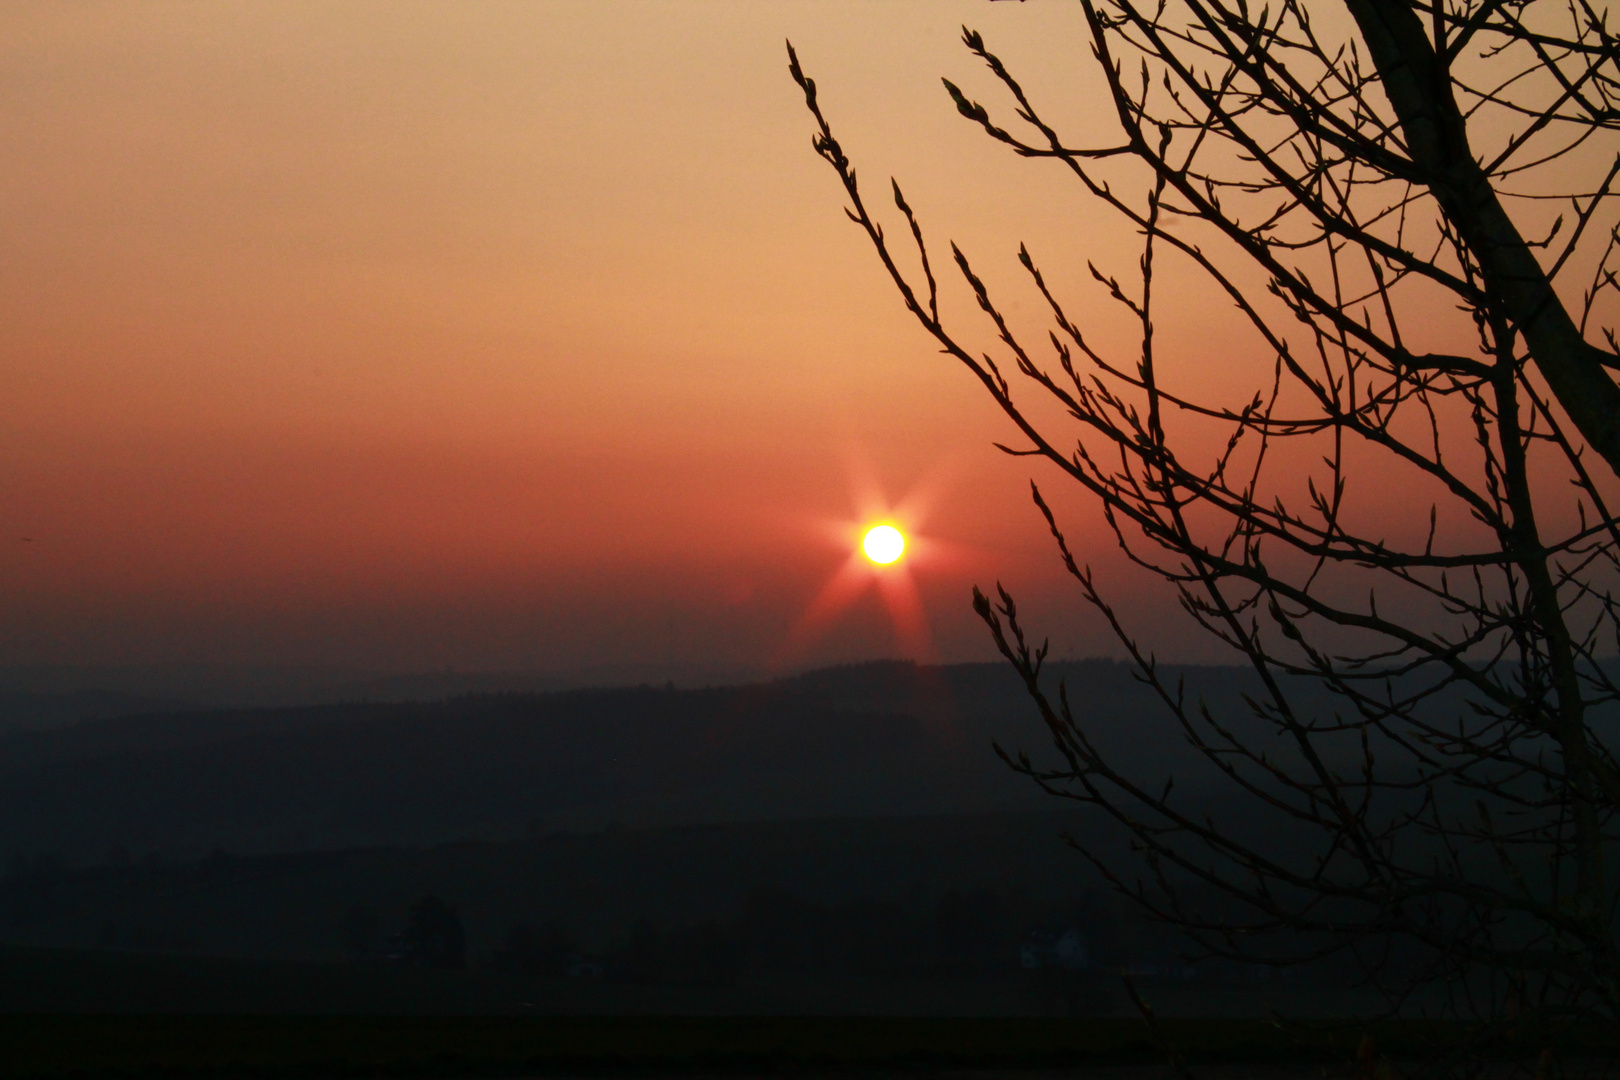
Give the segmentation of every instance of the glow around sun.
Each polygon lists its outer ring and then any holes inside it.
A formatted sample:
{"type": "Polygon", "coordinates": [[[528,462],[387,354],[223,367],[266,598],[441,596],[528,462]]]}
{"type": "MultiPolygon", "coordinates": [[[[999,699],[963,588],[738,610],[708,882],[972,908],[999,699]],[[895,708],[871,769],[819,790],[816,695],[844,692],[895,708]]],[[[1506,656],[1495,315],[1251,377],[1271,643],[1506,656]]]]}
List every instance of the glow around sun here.
{"type": "Polygon", "coordinates": [[[896,562],[904,552],[905,540],[900,531],[891,525],[878,525],[870,529],[865,533],[862,543],[862,548],[866,556],[874,563],[886,565],[896,562]]]}

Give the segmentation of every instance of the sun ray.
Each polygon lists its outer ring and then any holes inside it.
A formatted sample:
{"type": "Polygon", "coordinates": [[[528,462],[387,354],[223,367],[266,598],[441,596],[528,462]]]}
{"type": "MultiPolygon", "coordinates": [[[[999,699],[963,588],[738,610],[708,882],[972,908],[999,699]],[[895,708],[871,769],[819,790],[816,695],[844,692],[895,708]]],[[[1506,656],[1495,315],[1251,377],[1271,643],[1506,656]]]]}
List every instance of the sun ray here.
{"type": "Polygon", "coordinates": [[[790,628],[773,655],[770,669],[779,671],[806,654],[869,589],[876,588],[899,652],[926,665],[939,660],[916,574],[933,569],[962,566],[978,561],[975,549],[919,532],[948,485],[951,461],[937,465],[915,482],[897,502],[885,498],[869,459],[853,445],[844,454],[851,489],[850,498],[859,520],[822,520],[817,528],[828,540],[849,552],[849,556],[831,575],[790,628]],[[869,551],[865,542],[874,532],[881,534],[873,539],[888,541],[889,550],[869,551]]]}
{"type": "Polygon", "coordinates": [[[879,590],[902,648],[921,663],[933,663],[937,660],[930,631],[916,584],[911,573],[904,567],[898,567],[891,571],[877,575],[879,590]]]}
{"type": "Polygon", "coordinates": [[[769,664],[770,670],[779,670],[818,640],[827,627],[871,586],[871,574],[860,552],[853,552],[843,565],[832,575],[791,628],[769,664]]]}

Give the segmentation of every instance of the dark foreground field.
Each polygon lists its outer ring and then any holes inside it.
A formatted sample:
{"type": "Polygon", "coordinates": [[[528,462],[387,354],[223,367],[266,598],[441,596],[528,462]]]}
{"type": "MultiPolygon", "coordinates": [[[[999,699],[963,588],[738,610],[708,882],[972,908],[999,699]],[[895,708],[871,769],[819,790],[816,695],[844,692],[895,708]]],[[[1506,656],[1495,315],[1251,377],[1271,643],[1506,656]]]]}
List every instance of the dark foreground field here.
{"type": "MultiPolygon", "coordinates": [[[[777,1072],[793,1075],[864,1072],[1017,1071],[1111,1067],[1145,1075],[1164,1060],[1142,1021],[954,1018],[383,1017],[0,1016],[0,1074],[10,1077],[149,1075],[202,1076],[505,1076],[582,1073],[684,1074],[777,1072]]],[[[1291,1033],[1263,1021],[1164,1021],[1161,1030],[1198,1063],[1221,1074],[1345,1075],[1361,1032],[1350,1028],[1291,1033]]],[[[1421,1053],[1435,1033],[1412,1025],[1380,1031],[1393,1054],[1421,1053]]]]}
{"type": "MultiPolygon", "coordinates": [[[[960,1018],[376,1017],[0,1016],[0,1074],[9,1077],[261,1077],[728,1076],[854,1077],[862,1075],[995,1078],[1015,1075],[1027,1080],[1079,1075],[1095,1080],[1166,1080],[1179,1074],[1142,1021],[960,1018]]],[[[1405,1075],[1450,1032],[1429,1022],[1377,1025],[1378,1057],[1357,1067],[1355,1050],[1368,1029],[1338,1024],[1291,1031],[1262,1021],[1168,1020],[1158,1028],[1201,1080],[1264,1080],[1405,1075]]],[[[1570,1046],[1565,1076],[1612,1075],[1594,1045],[1570,1046]]],[[[1534,1076],[1534,1054],[1508,1051],[1480,1076],[1534,1076]]]]}
{"type": "MultiPolygon", "coordinates": [[[[215,1015],[624,1016],[760,1017],[813,1016],[1040,1018],[1046,1016],[1135,1017],[1117,974],[1092,970],[1053,985],[1018,969],[900,974],[756,973],[717,983],[529,976],[485,970],[444,970],[385,963],[300,962],[85,950],[0,947],[0,1015],[125,1014],[215,1015]]],[[[1357,1015],[1375,1010],[1379,1001],[1364,991],[1281,984],[1258,987],[1208,985],[1175,977],[1137,976],[1138,984],[1162,1016],[1261,1020],[1277,1012],[1298,1017],[1357,1015]]]]}
{"type": "MultiPolygon", "coordinates": [[[[895,1015],[895,1005],[919,988],[873,982],[848,1006],[877,1015],[829,1014],[851,985],[819,988],[780,982],[686,988],[525,980],[469,972],[13,949],[0,951],[0,1078],[231,1077],[434,1077],[631,1075],[640,1077],[913,1075],[1040,1080],[1081,1071],[1091,1080],[1186,1080],[1167,1066],[1167,1045],[1196,1066],[1197,1080],[1280,1080],[1413,1075],[1407,1066],[1458,1035],[1460,1029],[1419,1020],[1371,1025],[1319,1019],[1284,1024],[1254,1016],[1162,1018],[1155,1035],[1138,1015],[1085,1017],[985,1015],[996,1006],[995,985],[946,984],[953,997],[932,1002],[962,1015],[895,1015]],[[1356,1049],[1368,1033],[1377,1040],[1380,1068],[1355,1067],[1356,1049]],[[828,1015],[788,1015],[796,1000],[828,1015]]],[[[1614,1060],[1613,1046],[1586,1038],[1569,1042],[1571,1061],[1614,1060]]],[[[1533,1063],[1537,1046],[1496,1046],[1501,1077],[1513,1075],[1509,1065],[1533,1063]]],[[[1161,1005],[1174,1005],[1171,984],[1142,980],[1142,991],[1161,1005]]],[[[1604,1075],[1582,1068],[1565,1075],[1604,1075]]]]}

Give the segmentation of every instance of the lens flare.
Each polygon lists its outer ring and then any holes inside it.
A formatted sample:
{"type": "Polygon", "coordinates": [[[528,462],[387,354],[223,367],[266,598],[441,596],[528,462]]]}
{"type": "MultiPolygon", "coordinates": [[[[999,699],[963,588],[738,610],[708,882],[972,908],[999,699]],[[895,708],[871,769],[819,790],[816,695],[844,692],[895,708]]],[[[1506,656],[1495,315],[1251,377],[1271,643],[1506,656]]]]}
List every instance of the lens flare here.
{"type": "Polygon", "coordinates": [[[865,554],[872,562],[885,565],[895,563],[901,556],[905,547],[905,539],[898,529],[890,525],[878,525],[867,531],[862,542],[862,548],[865,554]]]}

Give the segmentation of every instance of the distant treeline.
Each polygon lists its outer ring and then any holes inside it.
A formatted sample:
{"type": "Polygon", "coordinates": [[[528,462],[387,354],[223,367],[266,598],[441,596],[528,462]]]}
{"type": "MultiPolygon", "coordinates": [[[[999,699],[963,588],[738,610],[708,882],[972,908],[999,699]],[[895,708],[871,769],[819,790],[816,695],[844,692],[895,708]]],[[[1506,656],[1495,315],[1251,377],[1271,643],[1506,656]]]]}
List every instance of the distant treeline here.
{"type": "MultiPolygon", "coordinates": [[[[1078,824],[1072,814],[1027,814],[772,822],[643,830],[620,828],[587,833],[547,832],[517,842],[239,856],[221,849],[193,861],[130,857],[78,869],[55,855],[14,856],[0,875],[0,942],[75,948],[130,948],[293,960],[384,955],[423,896],[438,896],[457,910],[470,957],[536,951],[508,933],[523,924],[531,937],[566,938],[567,950],[597,958],[628,953],[634,937],[643,953],[688,947],[666,943],[690,934],[724,937],[727,948],[757,968],[835,966],[850,970],[937,963],[1013,963],[1026,933],[1047,923],[1077,925],[1074,904],[1097,884],[1056,837],[1078,824]]],[[[651,964],[616,962],[615,971],[651,964]]]]}

